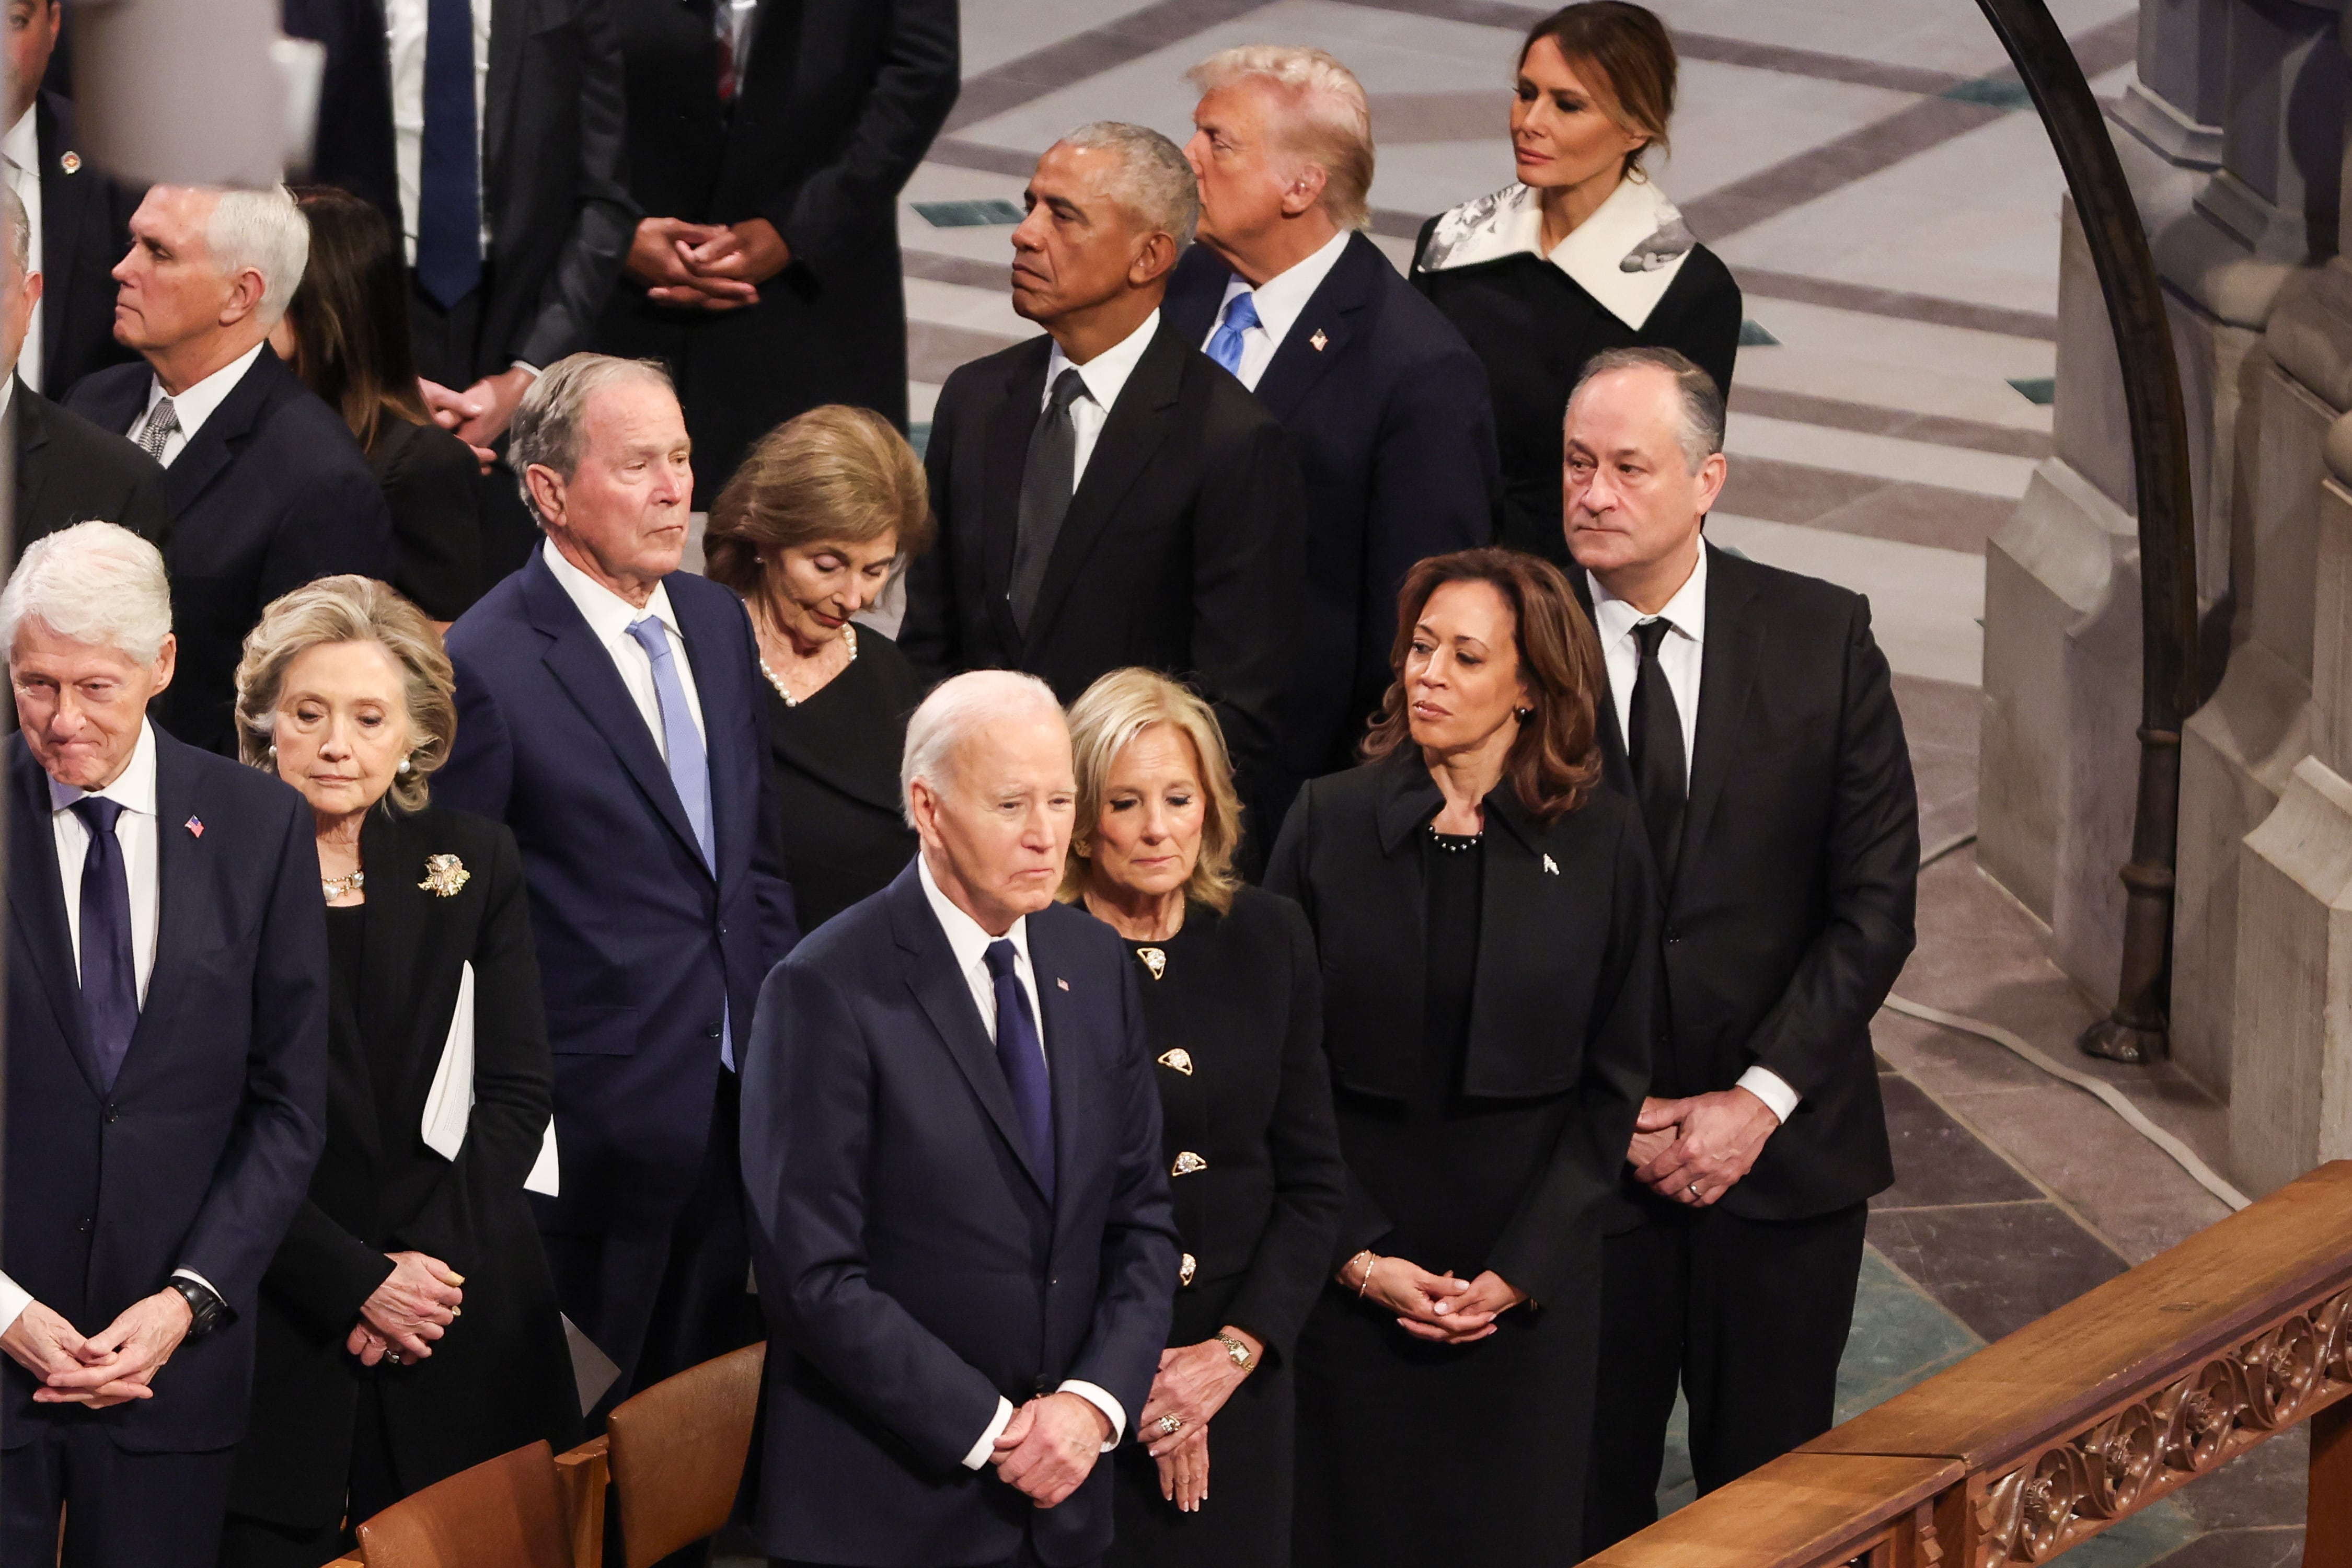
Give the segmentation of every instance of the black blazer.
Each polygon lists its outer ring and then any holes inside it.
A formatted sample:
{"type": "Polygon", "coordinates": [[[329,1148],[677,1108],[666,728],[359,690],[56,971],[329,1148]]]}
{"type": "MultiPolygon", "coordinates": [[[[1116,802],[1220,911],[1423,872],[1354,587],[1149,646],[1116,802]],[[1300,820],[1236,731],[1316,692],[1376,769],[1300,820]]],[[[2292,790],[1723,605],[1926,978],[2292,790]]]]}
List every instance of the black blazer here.
{"type": "Polygon", "coordinates": [[[448,623],[462,616],[483,591],[481,495],[483,479],[469,447],[434,424],[418,426],[391,414],[383,415],[374,447],[364,456],[382,489],[392,524],[396,562],[394,585],[431,619],[448,623]]]}
{"type": "MultiPolygon", "coordinates": [[[[347,426],[265,345],[247,372],[165,471],[164,488],[174,519],[168,554],[178,652],[178,674],[156,704],[160,721],[191,743],[234,754],[234,680],[244,638],[273,599],[318,577],[346,573],[389,580],[395,571],[391,526],[383,495],[347,426]]],[[[153,376],[142,362],[101,371],[78,386],[68,406],[110,431],[127,434],[146,408],[153,376]]]]}
{"type": "MultiPolygon", "coordinates": [[[[1797,1110],[1768,1142],[1748,1175],[1718,1200],[1730,1212],[1762,1220],[1800,1219],[1859,1202],[1889,1185],[1893,1173],[1869,1025],[1913,949],[1918,845],[1916,792],[1888,667],[1871,633],[1868,601],[1832,584],[1763,565],[1710,546],[1698,717],[1675,883],[1666,891],[1662,971],[1670,1010],[1658,1037],[1654,1094],[1676,1097],[1731,1089],[1749,1064],[1769,1068],[1802,1097],[1797,1110]]],[[[1600,707],[1606,782],[1631,803],[1633,786],[1612,702],[1600,707]]]]}
{"type": "Polygon", "coordinates": [[[665,359],[673,369],[696,446],[698,506],[705,506],[733,471],[745,447],[782,421],[815,405],[835,402],[877,409],[903,428],[907,419],[906,328],[896,216],[897,197],[939,130],[959,93],[956,0],[761,0],[742,87],[730,109],[719,103],[710,7],[671,0],[614,0],[614,23],[629,66],[625,180],[644,213],[719,225],[765,217],[792,247],[793,265],[761,287],[759,304],[721,313],[648,304],[643,286],[625,278],[608,303],[597,342],[611,352],[665,359]]]}
{"type": "Polygon", "coordinates": [[[793,1562],[909,1563],[1024,1556],[1055,1566],[1097,1561],[1110,1543],[1112,1466],[1104,1460],[1060,1506],[1043,1511],[992,1473],[961,1465],[1005,1398],[1016,1405],[1073,1379],[1096,1384],[1121,1404],[1131,1436],[1164,1348],[1179,1259],[1160,1152],[1160,1116],[1131,961],[1110,929],[1072,907],[1052,904],[1026,921],[1054,1103],[1055,1180],[1051,1202],[1033,1169],[1003,1073],[947,939],[911,865],[888,888],[815,931],[764,984],[743,1081],[743,1170],[755,1219],[761,1301],[771,1327],[763,1437],[745,1480],[761,1551],[793,1562]]]}
{"type": "Polygon", "coordinates": [[[142,195],[115,182],[79,151],[73,101],[46,89],[35,100],[42,211],[41,255],[34,259],[45,280],[41,311],[43,336],[41,381],[47,395],[61,402],[75,382],[91,372],[136,358],[112,336],[117,287],[110,273],[129,251],[128,223],[142,195]]]}
{"type": "MultiPolygon", "coordinates": [[[[1494,535],[1502,490],[1486,368],[1446,318],[1412,288],[1370,239],[1356,234],[1290,329],[1254,390],[1289,434],[1303,473],[1308,521],[1303,605],[1306,630],[1293,682],[1286,757],[1299,778],[1344,767],[1390,683],[1397,595],[1406,571],[1423,558],[1488,543],[1494,535]]],[[[1197,244],[1177,264],[1165,307],[1168,321],[1190,344],[1205,342],[1234,273],[1215,253],[1197,244]]]]}
{"type": "Polygon", "coordinates": [[[552,1077],[520,854],[507,828],[465,813],[434,809],[413,815],[372,811],[362,827],[362,859],[373,872],[366,887],[363,960],[352,1009],[330,1030],[326,1150],[262,1284],[251,1427],[237,1457],[231,1510],[287,1526],[326,1528],[342,1517],[361,1387],[374,1382],[399,1482],[411,1490],[541,1437],[568,1447],[580,1425],[577,1397],[551,1284],[523,1186],[551,1116],[552,1077]],[[363,1370],[343,1346],[362,1304],[392,1269],[387,1253],[409,1248],[440,1258],[464,1277],[464,1313],[423,1363],[363,1370]],[[422,1142],[422,1115],[453,1021],[463,964],[474,966],[474,1105],[454,1163],[422,1142]],[[426,889],[427,858],[453,854],[468,876],[452,895],[426,889]],[[394,1041],[402,1073],[390,1098],[380,1098],[370,1050],[383,1059],[394,1041]]]}
{"type": "Polygon", "coordinates": [[[19,735],[7,742],[9,815],[5,1224],[0,1269],[85,1334],[96,1333],[135,1300],[164,1289],[174,1268],[188,1268],[216,1288],[235,1318],[223,1328],[183,1344],[155,1379],[156,1396],[100,1412],[34,1403],[35,1382],[13,1361],[5,1361],[0,1447],[13,1449],[63,1423],[98,1425],[127,1453],[186,1452],[226,1448],[245,1434],[260,1282],[322,1149],[327,1058],[327,960],[311,813],[294,790],[257,771],[187,746],[156,731],[160,912],[153,966],[138,1025],[112,1086],[101,1083],[90,1046],[55,848],[47,779],[19,735]]]}
{"type": "MultiPolygon", "coordinates": [[[[517,359],[543,368],[584,345],[633,236],[637,215],[620,181],[624,110],[622,58],[605,0],[494,0],[481,140],[481,201],[490,237],[474,376],[503,371],[517,359]]],[[[327,89],[322,92],[312,176],[375,201],[400,235],[387,46],[382,0],[280,0],[284,31],[328,46],[327,89]]]]}
{"type": "Polygon", "coordinates": [[[1291,443],[1265,408],[1164,320],[1108,416],[1056,538],[1025,639],[1007,605],[1023,467],[1042,405],[1051,341],[1042,335],[959,368],[940,391],[926,461],[940,540],[911,565],[900,645],[918,668],[932,678],[977,668],[1013,668],[1041,676],[1066,703],[1108,669],[1140,664],[1193,681],[1216,709],[1255,827],[1277,813],[1288,790],[1279,752],[1285,702],[1303,631],[1295,604],[1304,563],[1305,500],[1291,443]]]}
{"type": "Polygon", "coordinates": [[[163,469],[134,444],[30,390],[19,381],[13,385],[0,438],[13,443],[17,463],[15,483],[16,528],[11,560],[34,541],[87,520],[117,522],[161,547],[168,547],[172,526],[163,469]]]}
{"type": "MultiPolygon", "coordinates": [[[[1547,828],[1526,811],[1507,780],[1486,798],[1486,858],[1479,948],[1460,1093],[1474,1100],[1532,1100],[1572,1092],[1580,1101],[1551,1162],[1497,1243],[1487,1266],[1539,1300],[1557,1298],[1578,1282],[1579,1235],[1597,1232],[1609,1209],[1649,1074],[1658,924],[1656,896],[1638,815],[1618,794],[1601,790],[1547,828]]],[[[1267,870],[1267,888],[1299,900],[1315,931],[1323,970],[1326,1049],[1336,1086],[1349,1092],[1402,1102],[1421,1072],[1425,1039],[1425,898],[1419,837],[1443,799],[1414,746],[1388,759],[1311,782],[1298,795],[1267,870]]],[[[1391,1225],[1354,1173],[1330,1268],[1386,1235],[1391,1225]]]]}

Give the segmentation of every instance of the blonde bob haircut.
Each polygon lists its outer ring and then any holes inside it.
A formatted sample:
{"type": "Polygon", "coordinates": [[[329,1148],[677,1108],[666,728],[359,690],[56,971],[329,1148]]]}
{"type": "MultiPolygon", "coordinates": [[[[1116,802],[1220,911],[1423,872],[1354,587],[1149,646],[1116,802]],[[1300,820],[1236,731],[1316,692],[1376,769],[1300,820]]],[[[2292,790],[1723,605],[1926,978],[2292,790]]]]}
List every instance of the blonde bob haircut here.
{"type": "Polygon", "coordinates": [[[318,646],[349,642],[374,643],[389,654],[403,678],[411,739],[408,773],[396,773],[386,798],[404,812],[421,811],[428,802],[427,777],[448,759],[457,730],[452,668],[433,626],[417,607],[383,582],[347,574],[323,578],[286,594],[268,605],[246,641],[236,676],[235,714],[242,759],[257,768],[269,770],[271,736],[286,672],[299,654],[318,646]]]}
{"type": "Polygon", "coordinates": [[[1369,192],[1374,174],[1375,156],[1368,100],[1360,82],[1344,64],[1322,49],[1287,46],[1252,45],[1223,49],[1188,70],[1184,79],[1202,95],[1251,77],[1268,80],[1289,94],[1291,112],[1277,132],[1289,153],[1322,169],[1327,178],[1321,203],[1335,224],[1343,230],[1362,230],[1370,225],[1369,192]]]}
{"type": "Polygon", "coordinates": [[[1112,670],[1097,679],[1073,704],[1068,713],[1078,794],[1075,824],[1059,900],[1076,902],[1087,885],[1092,834],[1104,808],[1108,778],[1126,747],[1146,730],[1164,723],[1190,740],[1202,774],[1205,810],[1201,852],[1184,894],[1223,914],[1228,910],[1242,879],[1232,866],[1241,834],[1241,811],[1227,749],[1219,725],[1209,705],[1185,686],[1156,671],[1134,667],[1112,670]]]}

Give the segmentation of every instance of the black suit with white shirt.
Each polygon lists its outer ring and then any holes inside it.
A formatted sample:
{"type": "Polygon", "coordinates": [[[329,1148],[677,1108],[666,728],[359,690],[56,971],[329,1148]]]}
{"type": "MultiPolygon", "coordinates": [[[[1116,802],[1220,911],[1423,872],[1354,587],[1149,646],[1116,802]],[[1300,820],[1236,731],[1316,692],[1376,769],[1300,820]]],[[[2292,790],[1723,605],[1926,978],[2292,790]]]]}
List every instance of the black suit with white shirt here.
{"type": "Polygon", "coordinates": [[[165,473],[152,458],[125,439],[12,380],[0,385],[6,407],[0,415],[0,440],[14,447],[17,465],[14,483],[16,528],[9,556],[16,559],[32,542],[85,521],[104,521],[123,526],[163,549],[169,545],[172,515],[165,496],[165,473]]]}
{"type": "Polygon", "coordinates": [[[79,151],[74,103],[57,92],[43,90],[31,108],[37,154],[38,208],[31,267],[43,275],[44,291],[37,316],[38,343],[26,345],[39,374],[29,383],[46,396],[61,403],[77,381],[95,371],[136,358],[112,336],[117,287],[110,273],[129,249],[128,224],[143,194],[112,179],[79,151]]]}

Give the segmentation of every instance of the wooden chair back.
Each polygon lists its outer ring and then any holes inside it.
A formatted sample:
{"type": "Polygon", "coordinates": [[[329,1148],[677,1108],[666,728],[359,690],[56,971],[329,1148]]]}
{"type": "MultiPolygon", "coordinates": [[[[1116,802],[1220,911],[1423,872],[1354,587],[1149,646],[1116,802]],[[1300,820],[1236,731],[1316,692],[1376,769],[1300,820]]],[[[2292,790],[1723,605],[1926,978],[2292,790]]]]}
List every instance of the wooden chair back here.
{"type": "Polygon", "coordinates": [[[415,1493],[358,1526],[359,1560],[368,1568],[577,1568],[551,1446],[543,1440],[476,1466],[415,1493]]]}
{"type": "Polygon", "coordinates": [[[617,1506],[625,1568],[644,1568],[725,1526],[732,1511],[757,1414],[766,1349],[762,1342],[692,1367],[623,1402],[607,1419],[609,1474],[617,1506]]]}

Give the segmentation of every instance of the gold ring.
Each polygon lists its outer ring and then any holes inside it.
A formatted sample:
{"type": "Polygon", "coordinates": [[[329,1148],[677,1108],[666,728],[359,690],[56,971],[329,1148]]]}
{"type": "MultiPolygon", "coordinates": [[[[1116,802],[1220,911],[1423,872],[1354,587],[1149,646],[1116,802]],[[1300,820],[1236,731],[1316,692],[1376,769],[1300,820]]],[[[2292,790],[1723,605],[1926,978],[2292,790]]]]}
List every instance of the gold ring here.
{"type": "Polygon", "coordinates": [[[1185,1424],[1182,1418],[1173,1415],[1164,1415],[1158,1422],[1159,1427],[1163,1436],[1172,1436],[1181,1430],[1185,1424]]]}

